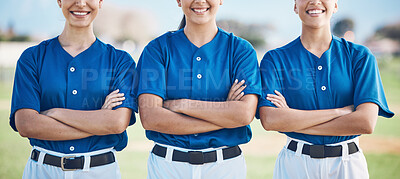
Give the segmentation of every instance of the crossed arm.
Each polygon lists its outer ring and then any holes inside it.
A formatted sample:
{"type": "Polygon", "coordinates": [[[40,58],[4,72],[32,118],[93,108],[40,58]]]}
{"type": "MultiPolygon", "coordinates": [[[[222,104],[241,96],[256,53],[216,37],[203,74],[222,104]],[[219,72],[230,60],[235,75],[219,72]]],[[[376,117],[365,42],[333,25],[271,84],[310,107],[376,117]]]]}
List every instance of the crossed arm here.
{"type": "Polygon", "coordinates": [[[353,106],[348,106],[341,108],[322,110],[298,110],[289,108],[286,103],[285,98],[277,91],[274,92],[278,95],[269,94],[267,99],[277,106],[277,108],[271,107],[260,107],[260,117],[263,127],[267,130],[271,130],[285,132],[295,132],[316,135],[339,136],[343,136],[364,134],[368,134],[372,133],[375,127],[377,119],[379,107],[374,103],[366,103],[360,104],[353,112],[353,106]]]}
{"type": "Polygon", "coordinates": [[[131,115],[131,110],[127,108],[120,108],[112,111],[112,108],[121,104],[124,99],[123,94],[116,90],[108,95],[101,110],[92,110],[88,111],[64,109],[60,108],[54,108],[38,113],[37,111],[30,109],[20,109],[15,114],[15,121],[17,129],[21,136],[26,137],[44,140],[52,140],[56,141],[61,140],[70,140],[79,139],[95,135],[99,135],[118,134],[123,132],[128,126],[131,115]]]}
{"type": "Polygon", "coordinates": [[[243,86],[244,81],[239,82],[235,81],[228,95],[227,101],[221,102],[214,102],[184,99],[163,101],[161,97],[151,94],[143,94],[139,96],[139,107],[142,124],[145,129],[169,134],[182,135],[201,133],[227,128],[234,128],[248,125],[253,120],[256,109],[257,101],[257,95],[244,95],[243,91],[246,86],[243,86]]]}

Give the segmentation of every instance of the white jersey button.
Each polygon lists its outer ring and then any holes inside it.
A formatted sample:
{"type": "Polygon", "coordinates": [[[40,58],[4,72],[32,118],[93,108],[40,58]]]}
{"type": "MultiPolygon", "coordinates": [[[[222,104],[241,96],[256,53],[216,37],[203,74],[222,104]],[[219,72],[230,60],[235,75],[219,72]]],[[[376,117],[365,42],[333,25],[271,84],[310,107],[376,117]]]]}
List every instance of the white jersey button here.
{"type": "Polygon", "coordinates": [[[323,67],[322,66],[318,66],[318,70],[321,71],[323,67]]]}
{"type": "Polygon", "coordinates": [[[69,150],[72,151],[74,151],[74,146],[70,146],[69,150]]]}
{"type": "Polygon", "coordinates": [[[201,61],[202,60],[201,57],[197,57],[196,59],[197,61],[201,61]]]}
{"type": "Polygon", "coordinates": [[[321,89],[321,90],[325,91],[326,90],[326,86],[322,86],[321,89]]]}
{"type": "Polygon", "coordinates": [[[73,90],[72,93],[74,95],[78,94],[77,93],[77,90],[73,90]]]}
{"type": "Polygon", "coordinates": [[[202,77],[201,73],[200,75],[199,73],[197,76],[198,79],[201,79],[202,77]]]}
{"type": "Polygon", "coordinates": [[[75,70],[74,66],[73,68],[72,66],[70,69],[71,72],[74,72],[75,70]]]}

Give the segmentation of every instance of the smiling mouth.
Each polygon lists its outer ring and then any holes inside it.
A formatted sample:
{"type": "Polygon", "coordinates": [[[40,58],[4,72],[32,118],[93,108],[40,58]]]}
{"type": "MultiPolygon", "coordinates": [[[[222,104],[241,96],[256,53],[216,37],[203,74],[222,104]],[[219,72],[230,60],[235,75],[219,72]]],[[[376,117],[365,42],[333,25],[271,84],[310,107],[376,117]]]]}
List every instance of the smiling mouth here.
{"type": "Polygon", "coordinates": [[[208,11],[210,8],[192,8],[191,10],[197,14],[202,14],[208,11]]]}
{"type": "Polygon", "coordinates": [[[308,12],[306,13],[312,15],[316,15],[320,14],[325,13],[326,10],[322,10],[318,9],[319,10],[309,10],[305,11],[308,12]]]}
{"type": "Polygon", "coordinates": [[[90,14],[90,11],[87,12],[83,11],[70,11],[70,13],[74,14],[72,15],[80,16],[84,16],[90,14]]]}

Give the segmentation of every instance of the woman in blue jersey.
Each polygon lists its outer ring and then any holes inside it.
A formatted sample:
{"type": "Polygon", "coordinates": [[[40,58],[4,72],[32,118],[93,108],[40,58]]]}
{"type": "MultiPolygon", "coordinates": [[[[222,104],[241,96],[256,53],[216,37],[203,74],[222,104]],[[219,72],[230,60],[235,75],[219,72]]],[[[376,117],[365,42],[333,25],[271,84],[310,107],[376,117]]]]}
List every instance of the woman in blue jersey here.
{"type": "Polygon", "coordinates": [[[148,178],[246,178],[246,165],[238,145],[249,142],[251,135],[251,131],[249,125],[255,114],[261,87],[256,53],[250,44],[246,41],[222,30],[216,26],[216,14],[220,5],[222,5],[222,0],[177,0],[178,6],[182,8],[185,15],[182,29],[174,32],[168,32],[149,43],[143,51],[138,63],[139,82],[138,89],[140,117],[148,139],[152,140],[156,143],[148,159],[148,178]]]}
{"type": "Polygon", "coordinates": [[[332,16],[338,9],[337,0],[295,0],[294,10],[299,16],[302,22],[302,31],[301,36],[283,47],[269,51],[264,57],[260,66],[263,90],[259,103],[259,114],[264,129],[282,132],[288,136],[287,143],[279,155],[274,170],[274,178],[368,178],[368,173],[366,161],[358,144],[358,136],[362,134],[369,134],[373,132],[378,116],[390,117],[394,115],[388,108],[375,57],[371,53],[366,47],[332,36],[330,29],[330,20],[332,16]]]}
{"type": "Polygon", "coordinates": [[[131,91],[134,78],[135,63],[128,53],[116,49],[110,45],[105,44],[96,38],[93,32],[93,21],[102,5],[103,0],[57,0],[58,4],[61,9],[66,20],[63,32],[57,37],[43,42],[24,51],[17,63],[13,92],[10,120],[11,127],[23,137],[28,137],[33,148],[32,153],[24,171],[23,178],[120,178],[119,168],[115,156],[115,151],[121,151],[127,144],[127,136],[125,129],[136,121],[131,111],[138,111],[134,96],[131,91]]]}

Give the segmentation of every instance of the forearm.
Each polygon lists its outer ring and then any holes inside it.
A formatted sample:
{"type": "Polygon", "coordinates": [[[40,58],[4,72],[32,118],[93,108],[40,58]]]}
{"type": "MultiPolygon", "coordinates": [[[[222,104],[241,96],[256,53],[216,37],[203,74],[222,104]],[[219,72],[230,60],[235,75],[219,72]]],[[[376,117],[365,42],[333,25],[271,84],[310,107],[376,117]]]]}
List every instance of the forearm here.
{"type": "Polygon", "coordinates": [[[241,127],[250,124],[250,123],[254,117],[255,113],[256,107],[253,107],[253,109],[248,109],[247,103],[243,101],[234,101],[214,102],[206,101],[190,100],[186,100],[185,105],[181,108],[180,112],[187,115],[192,117],[201,119],[217,125],[222,126],[226,128],[232,128],[241,127]]]}
{"type": "Polygon", "coordinates": [[[150,108],[145,109],[140,107],[140,116],[143,127],[147,130],[150,130],[168,134],[180,135],[184,135],[201,133],[213,131],[218,130],[223,128],[210,122],[209,122],[184,115],[174,112],[162,107],[156,107],[150,108]]]}
{"type": "Polygon", "coordinates": [[[131,114],[131,110],[126,108],[120,108],[116,110],[100,109],[102,110],[91,110],[85,111],[79,110],[75,110],[59,108],[55,108],[45,115],[47,115],[61,122],[83,131],[97,135],[101,135],[116,134],[122,133],[128,127],[131,114]]]}
{"type": "Polygon", "coordinates": [[[163,105],[170,110],[178,113],[182,113],[189,116],[207,121],[211,123],[215,124],[224,128],[235,128],[245,126],[251,123],[254,117],[258,100],[257,96],[253,94],[243,96],[240,100],[234,101],[214,102],[208,101],[204,101],[185,99],[165,101],[163,105]]]}
{"type": "Polygon", "coordinates": [[[339,136],[344,136],[366,134],[371,134],[375,127],[377,120],[378,113],[378,109],[377,105],[370,103],[366,103],[359,106],[357,110],[349,114],[342,116],[321,124],[297,131],[296,132],[307,134],[316,135],[339,136]]]}
{"type": "Polygon", "coordinates": [[[345,108],[330,109],[322,110],[300,110],[287,108],[260,107],[260,119],[264,128],[267,130],[271,130],[285,132],[290,132],[302,130],[320,124],[325,123],[340,116],[348,114],[352,110],[345,110],[345,108]]]}
{"type": "Polygon", "coordinates": [[[22,109],[16,112],[15,118],[16,126],[21,136],[24,137],[33,138],[43,140],[61,141],[66,140],[72,140],[84,138],[94,135],[77,129],[60,122],[48,116],[42,115],[35,111],[30,109],[22,109]]]}

